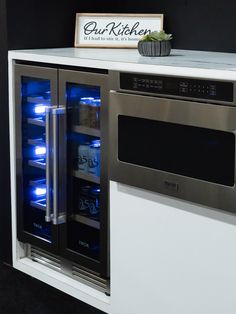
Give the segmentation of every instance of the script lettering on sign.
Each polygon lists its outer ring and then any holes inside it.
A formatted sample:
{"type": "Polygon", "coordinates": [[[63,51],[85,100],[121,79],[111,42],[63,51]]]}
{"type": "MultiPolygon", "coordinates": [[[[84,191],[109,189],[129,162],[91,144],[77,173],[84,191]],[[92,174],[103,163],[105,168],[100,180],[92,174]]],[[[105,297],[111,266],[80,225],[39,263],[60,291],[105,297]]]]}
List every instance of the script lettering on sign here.
{"type": "Polygon", "coordinates": [[[120,22],[119,23],[113,22],[108,23],[105,27],[106,28],[98,28],[97,22],[95,21],[90,21],[84,25],[84,34],[87,35],[105,35],[103,34],[113,35],[117,37],[127,35],[131,36],[133,35],[138,36],[142,36],[151,33],[151,29],[139,29],[140,22],[134,22],[132,26],[127,24],[125,25],[120,22]]]}

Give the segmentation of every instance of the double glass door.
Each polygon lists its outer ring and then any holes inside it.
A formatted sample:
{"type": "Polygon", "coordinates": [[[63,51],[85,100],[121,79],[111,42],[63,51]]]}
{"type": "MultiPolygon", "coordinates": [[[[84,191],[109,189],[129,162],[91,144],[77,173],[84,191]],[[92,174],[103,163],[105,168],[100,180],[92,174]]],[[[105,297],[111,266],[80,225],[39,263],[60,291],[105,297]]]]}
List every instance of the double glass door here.
{"type": "Polygon", "coordinates": [[[23,242],[29,243],[53,252],[104,276],[108,276],[108,243],[107,236],[108,232],[107,221],[108,203],[107,162],[106,158],[107,144],[107,74],[81,72],[22,65],[15,65],[16,83],[16,121],[17,165],[17,195],[18,239],[23,242]]]}

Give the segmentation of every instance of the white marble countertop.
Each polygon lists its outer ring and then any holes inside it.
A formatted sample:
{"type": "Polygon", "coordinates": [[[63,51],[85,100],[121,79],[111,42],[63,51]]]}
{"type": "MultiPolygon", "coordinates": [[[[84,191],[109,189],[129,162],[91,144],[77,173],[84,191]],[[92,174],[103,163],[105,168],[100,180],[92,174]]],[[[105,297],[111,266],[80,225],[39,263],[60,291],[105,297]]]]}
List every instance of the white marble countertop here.
{"type": "Polygon", "coordinates": [[[90,48],[54,48],[50,49],[44,49],[9,51],[9,59],[15,59],[66,65],[99,68],[110,70],[114,70],[136,72],[187,76],[203,78],[210,78],[232,80],[236,80],[236,53],[227,53],[209,52],[185,50],[172,50],[170,56],[166,57],[157,57],[153,58],[140,56],[137,49],[112,49],[90,48]]]}

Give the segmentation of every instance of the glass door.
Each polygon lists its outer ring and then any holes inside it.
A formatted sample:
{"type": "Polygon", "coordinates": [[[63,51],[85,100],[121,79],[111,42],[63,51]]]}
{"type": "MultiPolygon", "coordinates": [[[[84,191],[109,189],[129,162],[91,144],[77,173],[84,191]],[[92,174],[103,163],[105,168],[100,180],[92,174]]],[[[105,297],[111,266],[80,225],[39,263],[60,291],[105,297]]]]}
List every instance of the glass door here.
{"type": "Polygon", "coordinates": [[[108,231],[107,221],[108,207],[107,164],[106,156],[107,148],[107,121],[106,117],[107,111],[107,75],[104,74],[68,71],[60,71],[60,105],[65,106],[67,114],[67,223],[61,226],[61,242],[63,254],[64,255],[78,264],[88,269],[95,271],[103,276],[107,277],[108,273],[108,231]]]}
{"type": "Polygon", "coordinates": [[[48,151],[46,137],[46,110],[57,104],[57,70],[16,64],[15,67],[15,87],[16,133],[15,133],[17,153],[17,194],[18,206],[17,210],[18,226],[17,231],[19,240],[25,242],[37,245],[37,246],[55,251],[58,243],[57,229],[46,219],[47,195],[46,172],[48,151]]]}

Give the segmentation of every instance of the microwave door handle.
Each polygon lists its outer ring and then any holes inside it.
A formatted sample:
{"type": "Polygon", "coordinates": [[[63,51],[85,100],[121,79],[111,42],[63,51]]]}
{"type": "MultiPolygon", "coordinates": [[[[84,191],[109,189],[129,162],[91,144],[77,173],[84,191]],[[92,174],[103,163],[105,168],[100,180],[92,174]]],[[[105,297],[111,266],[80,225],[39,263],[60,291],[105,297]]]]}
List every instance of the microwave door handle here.
{"type": "Polygon", "coordinates": [[[50,132],[51,122],[50,124],[51,109],[50,107],[46,107],[45,114],[45,125],[46,149],[46,208],[45,221],[47,222],[51,222],[52,218],[51,213],[51,184],[50,165],[51,154],[50,141],[50,132]]]}
{"type": "MultiPolygon", "coordinates": [[[[61,130],[60,127],[62,126],[59,122],[60,117],[64,117],[62,118],[65,119],[65,108],[60,107],[52,110],[53,126],[53,181],[53,220],[52,220],[54,225],[60,224],[65,222],[65,218],[64,209],[63,214],[59,213],[59,206],[61,206],[65,204],[60,204],[59,199],[59,174],[60,164],[59,160],[61,160],[60,156],[61,148],[65,148],[65,141],[63,141],[59,143],[59,134],[62,133],[64,134],[66,130],[61,130]]],[[[61,193],[65,193],[64,189],[61,193]]],[[[65,176],[63,179],[66,180],[65,176]]]]}

